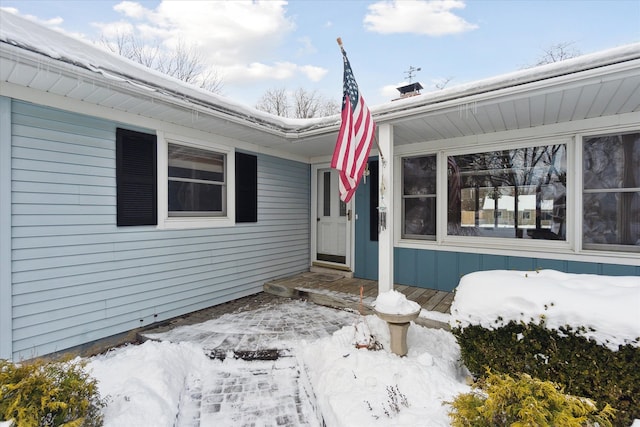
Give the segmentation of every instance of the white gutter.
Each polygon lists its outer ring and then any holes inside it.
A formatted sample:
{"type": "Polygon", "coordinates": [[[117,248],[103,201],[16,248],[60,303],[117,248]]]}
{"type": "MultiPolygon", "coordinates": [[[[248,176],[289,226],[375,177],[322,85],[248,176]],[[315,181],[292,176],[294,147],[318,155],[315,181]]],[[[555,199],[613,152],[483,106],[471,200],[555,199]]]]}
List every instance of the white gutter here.
{"type": "Polygon", "coordinates": [[[466,103],[481,102],[501,98],[507,98],[535,90],[539,91],[563,85],[567,88],[584,84],[585,80],[592,79],[602,82],[618,77],[612,74],[626,73],[630,75],[637,75],[640,64],[640,43],[605,52],[619,53],[620,56],[613,55],[605,57],[601,54],[595,54],[538,67],[540,72],[533,73],[529,70],[522,71],[475,82],[439,91],[400,100],[372,108],[372,112],[376,121],[380,123],[408,118],[429,112],[458,106],[466,103]],[[593,57],[601,60],[588,60],[593,57]],[[584,66],[577,67],[576,62],[584,66]]]}

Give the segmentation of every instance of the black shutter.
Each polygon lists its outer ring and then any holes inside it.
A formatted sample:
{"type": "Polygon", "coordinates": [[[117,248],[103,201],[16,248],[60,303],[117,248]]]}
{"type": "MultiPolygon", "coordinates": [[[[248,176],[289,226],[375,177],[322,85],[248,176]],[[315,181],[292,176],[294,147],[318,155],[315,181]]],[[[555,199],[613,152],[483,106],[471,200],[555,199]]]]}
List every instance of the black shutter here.
{"type": "Polygon", "coordinates": [[[236,223],[257,222],[257,157],[253,155],[235,152],[235,171],[236,203],[236,223]]]}
{"type": "Polygon", "coordinates": [[[378,209],[379,193],[378,195],[379,187],[378,180],[379,164],[378,160],[371,160],[369,163],[369,168],[370,174],[368,178],[370,186],[370,205],[369,209],[370,219],[370,241],[379,241],[378,218],[378,209]]]}
{"type": "Polygon", "coordinates": [[[156,154],[156,135],[143,133],[122,129],[117,129],[116,136],[116,175],[117,197],[117,226],[152,225],[157,225],[157,177],[156,154]]]}

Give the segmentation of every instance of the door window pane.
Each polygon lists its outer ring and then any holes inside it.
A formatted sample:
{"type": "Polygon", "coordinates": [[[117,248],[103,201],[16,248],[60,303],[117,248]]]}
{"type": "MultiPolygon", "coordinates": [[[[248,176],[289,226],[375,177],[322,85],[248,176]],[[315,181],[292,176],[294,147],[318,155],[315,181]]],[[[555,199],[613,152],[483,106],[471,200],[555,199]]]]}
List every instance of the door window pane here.
{"type": "Polygon", "coordinates": [[[324,172],[323,177],[323,216],[330,217],[331,215],[331,172],[324,172]]]}
{"type": "Polygon", "coordinates": [[[591,137],[583,140],[583,245],[585,249],[640,252],[640,133],[622,134],[591,137]]]}
{"type": "Polygon", "coordinates": [[[448,197],[448,234],[491,237],[566,240],[566,146],[561,144],[460,155],[448,157],[447,175],[448,197]]]}

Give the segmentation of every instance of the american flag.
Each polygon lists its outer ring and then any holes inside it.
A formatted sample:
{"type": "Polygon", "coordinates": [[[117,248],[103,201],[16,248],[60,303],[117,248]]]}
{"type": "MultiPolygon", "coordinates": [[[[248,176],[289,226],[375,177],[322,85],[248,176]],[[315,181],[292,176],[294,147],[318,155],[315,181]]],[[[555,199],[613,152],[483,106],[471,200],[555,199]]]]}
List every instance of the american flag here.
{"type": "Polygon", "coordinates": [[[343,92],[341,125],[331,163],[331,167],[339,171],[339,181],[340,197],[345,203],[349,202],[354,194],[365,169],[374,137],[375,127],[371,114],[361,96],[345,51],[341,46],[344,63],[343,92]]]}

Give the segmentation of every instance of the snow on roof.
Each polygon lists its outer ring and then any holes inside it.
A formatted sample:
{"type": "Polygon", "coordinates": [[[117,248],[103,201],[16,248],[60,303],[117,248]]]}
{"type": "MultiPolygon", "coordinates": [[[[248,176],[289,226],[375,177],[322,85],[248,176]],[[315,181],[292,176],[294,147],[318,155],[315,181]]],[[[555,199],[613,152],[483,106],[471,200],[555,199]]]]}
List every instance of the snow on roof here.
{"type": "Polygon", "coordinates": [[[442,90],[388,102],[371,108],[372,113],[379,116],[400,111],[413,109],[442,102],[471,96],[517,86],[603,67],[623,62],[640,59],[640,43],[633,43],[557,62],[520,70],[480,80],[452,86],[442,90]]]}
{"type": "Polygon", "coordinates": [[[296,130],[322,125],[333,125],[340,121],[338,115],[326,117],[306,119],[299,119],[276,116],[256,109],[151,69],[112,52],[105,48],[41,25],[28,19],[0,9],[0,43],[4,43],[100,74],[106,80],[128,83],[138,88],[143,88],[156,92],[170,93],[177,97],[187,97],[215,107],[221,111],[286,130],[296,130]]]}
{"type": "MultiPolygon", "coordinates": [[[[5,43],[101,74],[104,78],[127,82],[132,85],[145,87],[152,91],[166,91],[177,97],[190,97],[226,113],[271,127],[275,127],[285,131],[298,131],[337,125],[340,115],[307,119],[297,119],[281,117],[266,113],[227,98],[196,87],[143,66],[90,43],[49,28],[4,10],[0,10],[0,44],[5,43]]],[[[370,107],[375,119],[383,119],[392,114],[404,114],[417,108],[525,84],[640,58],[640,42],[563,61],[522,70],[486,79],[455,86],[436,92],[431,92],[370,107]]]]}
{"type": "Polygon", "coordinates": [[[471,325],[480,325],[486,328],[499,327],[512,321],[537,324],[543,320],[547,328],[556,329],[569,325],[575,330],[581,327],[586,328],[581,335],[615,351],[619,345],[631,344],[640,347],[640,277],[630,276],[609,276],[590,274],[572,274],[552,270],[522,271],[493,270],[470,273],[460,279],[451,308],[451,325],[465,327],[471,325]]]}

